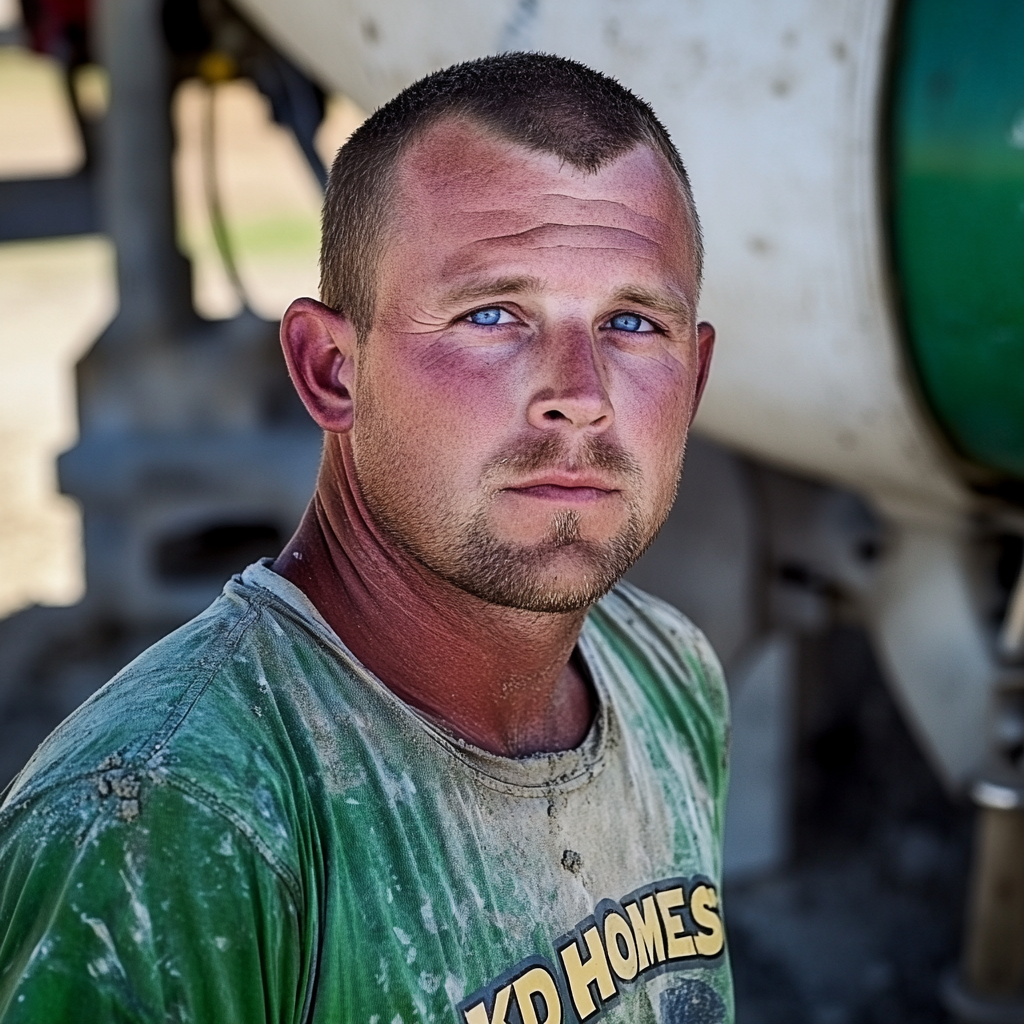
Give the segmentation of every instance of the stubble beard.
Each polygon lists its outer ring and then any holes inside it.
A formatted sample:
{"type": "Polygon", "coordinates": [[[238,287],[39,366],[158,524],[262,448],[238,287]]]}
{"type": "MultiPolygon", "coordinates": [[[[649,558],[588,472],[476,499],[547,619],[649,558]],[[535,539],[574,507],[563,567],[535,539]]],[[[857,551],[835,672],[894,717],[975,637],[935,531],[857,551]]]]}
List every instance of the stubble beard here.
{"type": "Polygon", "coordinates": [[[494,536],[487,523],[485,513],[479,513],[465,534],[459,555],[453,561],[446,579],[468,592],[490,603],[532,612],[563,613],[585,609],[604,596],[639,557],[653,536],[646,538],[640,517],[632,510],[623,528],[608,541],[599,543],[581,538],[581,515],[576,510],[564,509],[553,512],[548,535],[542,542],[530,546],[504,542],[494,536]],[[551,575],[551,562],[556,559],[572,560],[571,579],[551,575]]]}
{"type": "MultiPolygon", "coordinates": [[[[532,544],[509,543],[496,536],[489,520],[489,505],[496,492],[486,491],[489,495],[469,517],[461,519],[435,495],[412,495],[402,489],[387,468],[400,465],[400,441],[376,415],[370,414],[360,446],[366,457],[355,460],[363,500],[380,529],[404,552],[445,581],[490,604],[539,613],[565,613],[584,610],[604,596],[645,551],[662,526],[674,501],[675,489],[649,513],[640,508],[636,496],[643,478],[636,461],[618,445],[602,437],[590,438],[567,460],[565,442],[557,436],[519,441],[490,460],[482,477],[537,472],[548,468],[603,469],[622,481],[628,516],[622,528],[609,540],[598,542],[582,537],[582,516],[575,508],[554,510],[545,539],[532,544]],[[555,560],[568,566],[562,577],[550,571],[555,560]]],[[[681,460],[674,479],[677,486],[681,468],[681,460]]]]}

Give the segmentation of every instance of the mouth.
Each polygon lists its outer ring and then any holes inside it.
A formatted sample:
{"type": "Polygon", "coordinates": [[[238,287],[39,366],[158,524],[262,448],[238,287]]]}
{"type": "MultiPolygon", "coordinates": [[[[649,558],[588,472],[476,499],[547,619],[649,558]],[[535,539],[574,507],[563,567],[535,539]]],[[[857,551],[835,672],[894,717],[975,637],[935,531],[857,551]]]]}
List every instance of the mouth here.
{"type": "Polygon", "coordinates": [[[593,474],[556,473],[548,473],[502,489],[507,493],[560,504],[590,504],[619,493],[620,489],[607,481],[593,474]]]}

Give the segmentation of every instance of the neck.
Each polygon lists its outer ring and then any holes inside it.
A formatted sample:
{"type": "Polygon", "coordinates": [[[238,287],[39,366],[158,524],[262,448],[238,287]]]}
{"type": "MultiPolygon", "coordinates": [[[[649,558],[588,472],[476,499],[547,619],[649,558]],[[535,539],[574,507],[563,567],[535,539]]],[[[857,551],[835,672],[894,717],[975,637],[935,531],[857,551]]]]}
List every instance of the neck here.
{"type": "Polygon", "coordinates": [[[356,657],[401,699],[437,719],[462,738],[494,753],[513,757],[572,748],[582,741],[594,716],[591,690],[571,658],[587,611],[554,614],[530,612],[493,605],[449,584],[399,548],[376,526],[359,494],[346,436],[329,434],[315,496],[294,536],[272,568],[302,590],[356,657]]]}

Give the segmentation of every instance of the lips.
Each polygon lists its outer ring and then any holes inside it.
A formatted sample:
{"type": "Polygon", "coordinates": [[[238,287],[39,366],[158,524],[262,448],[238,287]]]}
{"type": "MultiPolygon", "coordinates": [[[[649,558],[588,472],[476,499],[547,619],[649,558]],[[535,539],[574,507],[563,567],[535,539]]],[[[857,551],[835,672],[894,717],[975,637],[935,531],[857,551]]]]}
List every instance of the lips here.
{"type": "Polygon", "coordinates": [[[608,490],[582,487],[574,487],[570,488],[544,485],[534,487],[509,489],[514,493],[545,500],[567,503],[587,503],[597,501],[618,492],[608,490]]]}
{"type": "Polygon", "coordinates": [[[614,486],[604,479],[594,474],[549,473],[503,489],[509,493],[550,501],[576,503],[587,503],[597,501],[619,492],[619,488],[614,486]]]}
{"type": "Polygon", "coordinates": [[[540,487],[553,487],[567,490],[580,489],[597,490],[607,492],[620,490],[618,486],[599,474],[592,472],[553,471],[529,477],[507,488],[511,490],[530,489],[540,487]]]}

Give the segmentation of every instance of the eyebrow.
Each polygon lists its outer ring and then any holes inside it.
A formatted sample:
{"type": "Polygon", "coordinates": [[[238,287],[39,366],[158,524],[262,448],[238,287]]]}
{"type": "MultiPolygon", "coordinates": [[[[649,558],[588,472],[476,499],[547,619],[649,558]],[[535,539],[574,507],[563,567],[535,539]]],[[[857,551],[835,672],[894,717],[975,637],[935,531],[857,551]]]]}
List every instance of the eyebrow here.
{"type": "Polygon", "coordinates": [[[694,318],[692,307],[685,299],[676,297],[668,293],[652,291],[641,287],[627,287],[617,292],[613,297],[613,303],[618,304],[636,304],[678,319],[687,324],[692,323],[694,318]]]}
{"type": "Polygon", "coordinates": [[[442,302],[455,305],[496,296],[520,294],[541,289],[541,283],[538,278],[529,276],[506,276],[487,279],[470,281],[443,294],[442,302]]]}
{"type": "MultiPolygon", "coordinates": [[[[456,305],[494,297],[520,294],[543,289],[539,278],[528,276],[505,276],[481,280],[470,281],[451,290],[443,295],[442,300],[445,304],[456,305]]],[[[612,295],[612,304],[636,304],[677,319],[688,325],[692,323],[694,318],[691,306],[685,299],[676,297],[671,294],[628,285],[612,295]]]]}

